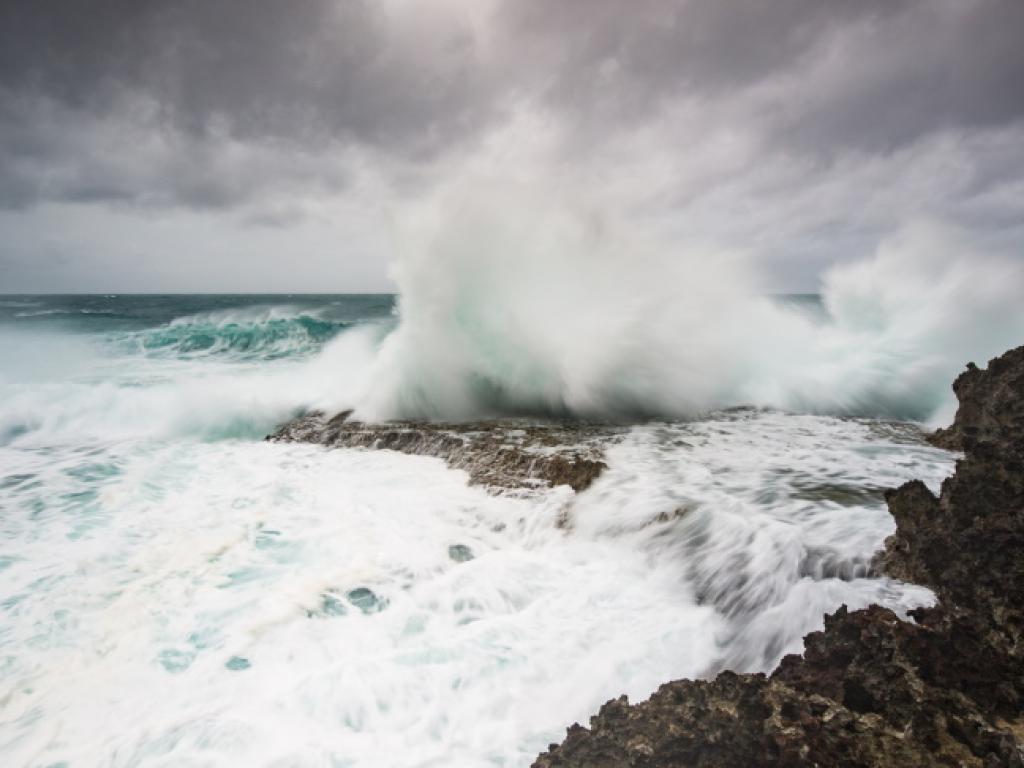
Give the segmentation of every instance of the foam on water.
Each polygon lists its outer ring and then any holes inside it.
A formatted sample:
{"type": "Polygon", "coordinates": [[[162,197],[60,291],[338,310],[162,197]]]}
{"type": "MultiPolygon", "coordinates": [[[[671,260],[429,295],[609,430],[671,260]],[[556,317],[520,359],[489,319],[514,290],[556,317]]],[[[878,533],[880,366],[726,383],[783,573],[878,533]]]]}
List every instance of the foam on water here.
{"type": "Polygon", "coordinates": [[[915,476],[935,484],[949,471],[950,457],[872,423],[745,412],[697,423],[638,427],[609,454],[610,471],[579,496],[565,487],[518,498],[491,496],[436,460],[381,452],[331,451],[300,445],[136,439],[105,446],[0,448],[4,508],[0,562],[1,751],[9,765],[524,766],[569,724],[623,692],[640,699],[665,680],[709,673],[722,666],[767,670],[842,601],[854,607],[876,600],[900,610],[929,601],[928,591],[868,576],[864,564],[893,526],[876,489],[915,476]]]}

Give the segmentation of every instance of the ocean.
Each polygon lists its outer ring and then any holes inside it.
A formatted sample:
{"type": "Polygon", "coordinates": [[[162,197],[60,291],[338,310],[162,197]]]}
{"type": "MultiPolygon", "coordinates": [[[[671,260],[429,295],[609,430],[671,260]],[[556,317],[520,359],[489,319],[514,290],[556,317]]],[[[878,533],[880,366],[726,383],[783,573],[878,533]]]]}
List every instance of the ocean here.
{"type": "MultiPolygon", "coordinates": [[[[934,600],[928,590],[875,575],[870,560],[894,527],[882,491],[916,477],[937,489],[956,457],[924,443],[916,412],[893,415],[893,400],[880,400],[876,412],[718,403],[687,416],[655,408],[609,410],[623,434],[606,448],[607,471],[578,495],[566,486],[500,492],[475,485],[436,457],[263,441],[277,425],[310,409],[336,410],[366,402],[365,413],[378,416],[395,353],[408,345],[391,295],[280,296],[105,296],[0,296],[0,753],[8,766],[526,766],[574,721],[584,722],[607,700],[624,693],[638,701],[669,679],[712,675],[722,669],[769,670],[837,607],[880,603],[901,613],[934,600]]],[[[467,418],[505,409],[522,418],[540,392],[545,413],[597,415],[608,390],[582,391],[564,380],[556,403],[550,383],[537,384],[521,399],[510,383],[539,375],[516,364],[510,379],[470,377],[467,418]]],[[[414,366],[391,415],[450,416],[442,399],[415,410],[453,359],[423,343],[435,357],[435,367],[414,366]]],[[[823,323],[827,312],[820,297],[774,300],[800,322],[823,323]]],[[[477,341],[480,328],[459,311],[455,321],[477,341]]]]}

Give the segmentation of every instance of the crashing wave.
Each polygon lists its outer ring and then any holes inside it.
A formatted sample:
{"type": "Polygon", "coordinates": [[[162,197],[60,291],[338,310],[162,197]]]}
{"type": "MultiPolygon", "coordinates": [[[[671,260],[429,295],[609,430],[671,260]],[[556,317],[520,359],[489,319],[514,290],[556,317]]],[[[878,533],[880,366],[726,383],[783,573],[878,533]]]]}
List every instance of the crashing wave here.
{"type": "Polygon", "coordinates": [[[123,348],[149,355],[187,358],[201,356],[266,360],[309,355],[319,351],[326,342],[351,325],[349,322],[327,319],[313,312],[274,307],[270,308],[204,313],[178,319],[159,327],[129,333],[117,339],[123,348]]]}
{"type": "Polygon", "coordinates": [[[800,412],[942,421],[953,403],[947,383],[968,359],[992,357],[1024,336],[1024,273],[1017,262],[980,253],[935,224],[917,223],[886,242],[870,258],[836,267],[824,276],[820,313],[768,297],[751,264],[735,255],[666,251],[629,235],[611,219],[535,192],[458,190],[410,231],[409,243],[395,273],[400,290],[400,327],[384,343],[355,405],[358,417],[370,420],[397,418],[471,419],[506,414],[556,414],[588,418],[687,417],[744,404],[800,412]]]}

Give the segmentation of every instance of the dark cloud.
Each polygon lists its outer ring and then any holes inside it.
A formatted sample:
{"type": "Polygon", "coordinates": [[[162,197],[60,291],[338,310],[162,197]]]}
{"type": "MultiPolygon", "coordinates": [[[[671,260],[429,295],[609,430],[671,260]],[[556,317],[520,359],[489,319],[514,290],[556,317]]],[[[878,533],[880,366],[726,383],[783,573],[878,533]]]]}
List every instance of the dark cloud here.
{"type": "Polygon", "coordinates": [[[195,136],[163,124],[158,105],[138,95],[122,98],[106,111],[81,109],[40,94],[9,94],[0,89],[0,159],[5,171],[0,177],[0,205],[15,209],[40,201],[128,204],[148,208],[179,206],[201,209],[226,207],[272,195],[330,191],[346,185],[348,169],[316,148],[274,147],[272,143],[243,141],[228,135],[195,136]]]}
{"type": "Polygon", "coordinates": [[[538,79],[549,102],[585,122],[617,125],[646,121],[654,111],[685,98],[713,111],[720,103],[739,104],[738,115],[759,122],[770,140],[790,149],[828,154],[853,149],[888,152],[937,130],[982,128],[1024,119],[1024,4],[1016,0],[870,0],[849,2],[728,0],[724,2],[637,0],[625,6],[616,0],[523,0],[505,3],[502,21],[510,40],[511,58],[539,70],[538,79]]]}
{"type": "Polygon", "coordinates": [[[996,125],[1024,118],[1024,4],[1017,0],[718,1],[656,0],[503,0],[495,6],[485,46],[455,7],[340,0],[34,0],[0,6],[0,107],[4,167],[10,169],[0,191],[7,206],[53,196],[73,200],[151,198],[209,207],[229,203],[245,190],[227,180],[167,177],[166,190],[136,189],[157,181],[98,174],[111,164],[84,160],[109,149],[63,135],[111,116],[125,127],[125,142],[138,141],[137,132],[171,134],[183,154],[214,153],[227,139],[265,146],[272,152],[325,152],[336,145],[356,145],[406,159],[431,158],[471,140],[502,116],[510,100],[535,99],[566,119],[587,124],[586,133],[599,139],[622,124],[642,122],[674,100],[693,100],[713,111],[721,104],[749,105],[729,112],[730,118],[762,121],[765,138],[799,151],[890,150],[939,129],[996,125]],[[71,184],[69,167],[95,175],[71,184]],[[63,125],[39,127],[39,122],[58,115],[63,125]]]}
{"type": "Polygon", "coordinates": [[[824,52],[828,74],[817,80],[810,75],[811,86],[804,88],[799,77],[792,85],[795,105],[777,124],[778,134],[792,142],[817,148],[848,147],[887,153],[929,134],[944,131],[959,132],[1003,126],[1024,120],[1024,4],[1015,0],[966,0],[960,3],[920,1],[885,21],[844,29],[832,42],[835,50],[824,52]]]}
{"type": "Polygon", "coordinates": [[[822,2],[818,0],[729,0],[725,2],[638,0],[625,5],[617,0],[522,0],[504,3],[500,23],[520,53],[524,45],[531,55],[524,60],[547,71],[547,95],[554,102],[588,112],[592,110],[622,110],[636,119],[656,107],[661,100],[682,96],[713,98],[725,90],[749,87],[801,62],[820,42],[822,37],[849,23],[866,19],[884,20],[906,8],[911,0],[877,0],[858,2],[822,2]]]}
{"type": "Polygon", "coordinates": [[[12,89],[38,91],[69,106],[94,111],[115,108],[126,91],[143,93],[159,105],[161,119],[171,126],[200,136],[225,132],[244,138],[301,141],[355,140],[414,148],[426,147],[440,133],[448,137],[473,123],[479,88],[472,65],[472,40],[455,18],[435,19],[425,12],[407,22],[417,28],[396,24],[379,3],[363,0],[36,0],[6,4],[0,12],[0,82],[12,89]]]}
{"type": "Polygon", "coordinates": [[[793,275],[866,246],[898,218],[932,213],[969,227],[1017,232],[1024,206],[1020,182],[1024,169],[1024,1],[1007,0],[432,0],[7,0],[0,9],[0,206],[14,211],[49,201],[143,209],[147,216],[171,207],[202,211],[244,206],[240,219],[264,231],[303,226],[301,199],[343,194],[367,167],[397,189],[423,191],[475,153],[487,151],[487,139],[524,112],[558,128],[563,140],[544,161],[587,178],[626,185],[682,222],[680,231],[777,255],[788,251],[793,275]]]}
{"type": "MultiPolygon", "coordinates": [[[[199,206],[221,206],[253,190],[248,177],[243,184],[190,173],[189,155],[216,153],[229,141],[249,143],[272,155],[325,153],[338,146],[362,146],[409,158],[430,157],[477,130],[491,106],[474,67],[473,41],[459,18],[419,11],[396,19],[371,0],[164,0],[35,0],[7,3],[0,8],[0,149],[5,167],[16,167],[0,188],[1,200],[12,206],[38,197],[77,200],[157,199],[199,206]],[[187,178],[181,180],[182,167],[175,167],[158,190],[157,176],[170,168],[140,169],[135,180],[114,172],[104,156],[119,141],[123,152],[148,135],[177,145],[187,178]],[[104,129],[92,147],[82,141],[82,131],[104,129]],[[59,116],[63,125],[39,125],[51,116],[59,116]],[[89,182],[69,178],[89,172],[89,182]]],[[[140,167],[154,160],[142,152],[136,161],[140,167]]]]}

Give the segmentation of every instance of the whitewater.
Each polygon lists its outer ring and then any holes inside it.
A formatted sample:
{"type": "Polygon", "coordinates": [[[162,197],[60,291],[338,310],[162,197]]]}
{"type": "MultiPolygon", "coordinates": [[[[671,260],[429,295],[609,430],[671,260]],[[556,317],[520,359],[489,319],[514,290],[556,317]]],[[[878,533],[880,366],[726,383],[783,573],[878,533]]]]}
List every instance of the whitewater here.
{"type": "Polygon", "coordinates": [[[1012,262],[970,255],[928,229],[909,231],[867,258],[829,272],[817,296],[768,296],[730,259],[658,259],[583,216],[524,228],[471,213],[441,227],[427,220],[414,236],[428,246],[402,258],[397,275],[401,296],[0,296],[0,753],[10,766],[526,766],[570,725],[620,693],[641,700],[665,681],[731,670],[769,670],[839,605],[881,603],[901,613],[934,600],[928,590],[877,575],[870,561],[894,526],[881,494],[914,477],[937,489],[957,457],[924,443],[921,429],[951,416],[950,381],[969,359],[982,362],[1024,338],[1021,276],[1012,262]],[[477,486],[437,458],[263,441],[277,425],[306,411],[352,409],[363,419],[587,418],[621,426],[621,438],[606,448],[607,470],[584,492],[561,487],[504,492],[477,486]]]}

